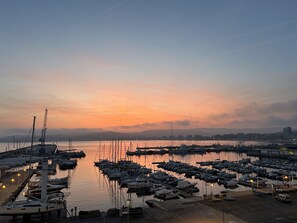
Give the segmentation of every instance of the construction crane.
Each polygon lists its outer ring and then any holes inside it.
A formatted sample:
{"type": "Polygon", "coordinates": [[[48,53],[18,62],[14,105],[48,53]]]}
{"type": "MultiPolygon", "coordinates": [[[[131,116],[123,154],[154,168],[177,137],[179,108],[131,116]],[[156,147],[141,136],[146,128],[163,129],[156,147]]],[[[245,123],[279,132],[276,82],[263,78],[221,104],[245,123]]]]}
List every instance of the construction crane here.
{"type": "Polygon", "coordinates": [[[45,109],[45,113],[44,118],[43,127],[41,133],[41,137],[39,141],[41,142],[41,152],[45,153],[43,152],[45,152],[45,147],[44,149],[45,145],[46,130],[47,116],[48,111],[49,110],[45,109]]]}

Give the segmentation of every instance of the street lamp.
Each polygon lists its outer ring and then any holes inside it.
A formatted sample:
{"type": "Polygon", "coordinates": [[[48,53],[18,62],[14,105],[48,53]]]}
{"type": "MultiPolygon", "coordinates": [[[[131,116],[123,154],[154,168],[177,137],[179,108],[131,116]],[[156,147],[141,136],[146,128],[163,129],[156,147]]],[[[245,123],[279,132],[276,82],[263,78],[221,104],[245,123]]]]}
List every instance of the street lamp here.
{"type": "Polygon", "coordinates": [[[206,181],[205,184],[205,186],[206,196],[207,201],[208,199],[207,186],[207,185],[206,181]]]}
{"type": "MultiPolygon", "coordinates": [[[[2,185],[2,199],[3,197],[4,199],[4,194],[6,187],[5,185],[2,185]]],[[[3,198],[2,200],[3,200],[2,203],[3,205],[4,201],[3,198]]]]}
{"type": "Polygon", "coordinates": [[[19,172],[17,175],[18,179],[17,183],[18,183],[19,186],[19,178],[21,175],[19,172]]]}
{"type": "Polygon", "coordinates": [[[129,199],[127,199],[127,205],[128,209],[131,208],[131,200],[129,199]]]}
{"type": "Polygon", "coordinates": [[[254,183],[253,179],[250,180],[251,184],[252,190],[254,189],[253,186],[253,181],[254,183]]]}
{"type": "Polygon", "coordinates": [[[214,184],[212,182],[211,184],[211,199],[213,199],[213,188],[214,184]]]}
{"type": "Polygon", "coordinates": [[[13,187],[13,184],[15,181],[14,177],[13,179],[12,177],[11,182],[13,187]]]}

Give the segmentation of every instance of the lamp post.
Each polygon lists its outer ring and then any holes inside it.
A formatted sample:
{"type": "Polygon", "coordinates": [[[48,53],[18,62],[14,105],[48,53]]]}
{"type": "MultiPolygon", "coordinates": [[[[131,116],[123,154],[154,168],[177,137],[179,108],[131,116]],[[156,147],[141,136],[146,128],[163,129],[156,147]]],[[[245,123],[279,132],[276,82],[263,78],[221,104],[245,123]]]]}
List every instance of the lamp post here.
{"type": "Polygon", "coordinates": [[[103,223],[105,223],[105,218],[106,212],[103,211],[102,213],[103,217],[103,223]]]}
{"type": "Polygon", "coordinates": [[[6,187],[5,185],[2,185],[2,201],[3,199],[2,204],[4,203],[3,197],[4,199],[5,196],[4,195],[6,187]]]}
{"type": "Polygon", "coordinates": [[[205,187],[206,193],[206,199],[208,200],[207,185],[206,181],[205,183],[205,187]]]}
{"type": "Polygon", "coordinates": [[[253,179],[250,180],[251,184],[252,190],[254,189],[253,184],[254,180],[253,182],[253,179]]]}
{"type": "Polygon", "coordinates": [[[211,200],[213,200],[213,188],[214,184],[212,182],[211,184],[211,200]]]}
{"type": "Polygon", "coordinates": [[[14,177],[13,179],[12,177],[11,182],[13,187],[13,184],[15,181],[14,177]]]}
{"type": "Polygon", "coordinates": [[[131,208],[131,200],[129,199],[127,199],[127,205],[128,209],[131,208]]]}
{"type": "Polygon", "coordinates": [[[18,186],[19,184],[19,178],[21,175],[19,172],[17,175],[17,178],[18,176],[17,180],[18,186]]]}

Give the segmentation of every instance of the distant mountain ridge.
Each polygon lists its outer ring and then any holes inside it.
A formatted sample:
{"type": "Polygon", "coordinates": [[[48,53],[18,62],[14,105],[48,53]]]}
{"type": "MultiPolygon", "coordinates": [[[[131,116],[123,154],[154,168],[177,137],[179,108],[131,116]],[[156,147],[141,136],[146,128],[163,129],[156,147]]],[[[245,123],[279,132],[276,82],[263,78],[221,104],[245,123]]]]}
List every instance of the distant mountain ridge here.
{"type": "MultiPolygon", "coordinates": [[[[264,128],[254,129],[250,128],[242,129],[238,129],[218,128],[197,128],[193,129],[179,129],[173,130],[173,136],[184,135],[184,136],[191,135],[211,136],[219,134],[228,134],[245,133],[243,134],[252,133],[260,133],[258,134],[282,132],[282,128],[264,128]]],[[[165,130],[149,130],[141,132],[139,134],[147,136],[154,136],[158,135],[169,136],[171,135],[171,131],[172,130],[169,129],[165,130]]]]}
{"type": "MultiPolygon", "coordinates": [[[[171,129],[155,130],[150,130],[138,132],[130,132],[130,133],[111,131],[104,131],[101,129],[59,129],[55,130],[51,130],[47,131],[46,141],[66,141],[70,138],[74,141],[82,141],[101,140],[124,139],[152,139],[166,137],[171,137],[171,129]]],[[[270,128],[248,129],[250,128],[242,129],[214,128],[197,128],[195,129],[173,129],[172,134],[174,137],[183,136],[185,137],[198,135],[207,137],[217,135],[244,133],[245,134],[252,133],[263,134],[278,133],[282,132],[282,128],[270,128]]],[[[0,138],[0,142],[10,142],[14,140],[17,141],[23,141],[28,140],[28,135],[22,134],[18,134],[0,138]]],[[[38,141],[40,136],[36,135],[35,141],[38,141]]],[[[37,129],[36,134],[40,132],[37,129]]]]}

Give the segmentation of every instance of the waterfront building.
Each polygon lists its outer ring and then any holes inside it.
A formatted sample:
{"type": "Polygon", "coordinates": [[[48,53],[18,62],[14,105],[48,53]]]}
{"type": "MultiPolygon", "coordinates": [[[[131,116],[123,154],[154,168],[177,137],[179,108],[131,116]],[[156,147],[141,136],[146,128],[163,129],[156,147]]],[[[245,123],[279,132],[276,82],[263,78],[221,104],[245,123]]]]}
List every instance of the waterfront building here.
{"type": "Polygon", "coordinates": [[[283,128],[283,139],[288,139],[292,138],[292,128],[290,127],[285,127],[287,128],[283,128]]]}

